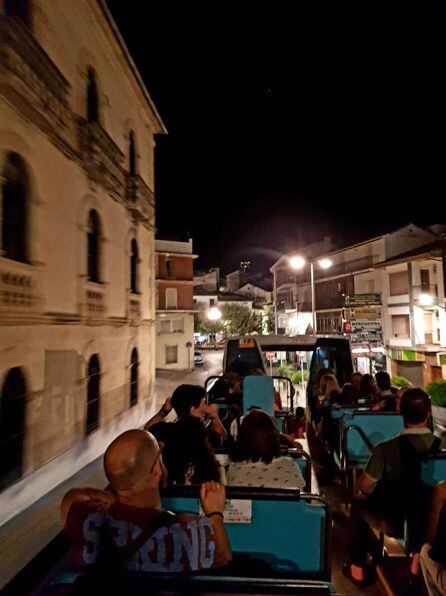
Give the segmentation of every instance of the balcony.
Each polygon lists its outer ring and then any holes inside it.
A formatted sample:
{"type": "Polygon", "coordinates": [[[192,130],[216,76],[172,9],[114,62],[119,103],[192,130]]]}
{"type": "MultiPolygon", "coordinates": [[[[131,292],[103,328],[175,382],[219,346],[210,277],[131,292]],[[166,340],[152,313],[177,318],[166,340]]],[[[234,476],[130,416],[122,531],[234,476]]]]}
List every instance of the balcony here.
{"type": "Polygon", "coordinates": [[[140,221],[152,226],[154,225],[154,215],[155,203],[154,194],[139,175],[132,175],[128,174],[126,178],[126,198],[127,206],[133,217],[136,221],[140,221]]]}
{"type": "Polygon", "coordinates": [[[26,313],[36,313],[38,309],[37,278],[37,273],[31,265],[14,261],[7,259],[0,259],[0,310],[3,315],[12,314],[16,313],[22,315],[26,313]]]}
{"type": "Polygon", "coordinates": [[[118,147],[101,125],[97,122],[89,122],[79,117],[78,123],[79,141],[83,162],[83,167],[90,179],[94,182],[101,185],[115,198],[119,200],[124,200],[124,172],[121,165],[123,161],[124,156],[118,147]]]}
{"type": "Polygon", "coordinates": [[[46,132],[50,123],[52,133],[58,134],[69,125],[70,117],[70,110],[67,98],[70,86],[68,82],[36,40],[27,26],[17,19],[3,16],[0,20],[0,44],[1,48],[0,61],[0,84],[4,95],[46,132]]]}
{"type": "Polygon", "coordinates": [[[88,318],[102,318],[106,312],[106,288],[101,284],[87,281],[85,287],[85,316],[88,318]]]}

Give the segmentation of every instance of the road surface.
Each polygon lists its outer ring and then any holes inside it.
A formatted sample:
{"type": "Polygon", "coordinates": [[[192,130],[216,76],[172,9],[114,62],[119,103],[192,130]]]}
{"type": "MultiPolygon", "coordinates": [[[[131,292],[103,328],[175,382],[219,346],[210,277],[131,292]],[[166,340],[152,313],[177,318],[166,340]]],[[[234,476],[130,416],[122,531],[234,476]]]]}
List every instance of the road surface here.
{"type": "MultiPolygon", "coordinates": [[[[62,497],[66,491],[75,486],[94,486],[102,489],[106,484],[106,479],[102,467],[102,457],[94,461],[41,498],[30,507],[0,528],[0,588],[31,560],[61,529],[59,518],[59,505],[62,497]]],[[[161,406],[167,396],[171,395],[174,388],[182,383],[193,384],[203,384],[207,377],[221,373],[223,350],[214,351],[203,351],[205,361],[203,366],[197,368],[190,372],[157,372],[155,392],[156,406],[161,406]]]]}

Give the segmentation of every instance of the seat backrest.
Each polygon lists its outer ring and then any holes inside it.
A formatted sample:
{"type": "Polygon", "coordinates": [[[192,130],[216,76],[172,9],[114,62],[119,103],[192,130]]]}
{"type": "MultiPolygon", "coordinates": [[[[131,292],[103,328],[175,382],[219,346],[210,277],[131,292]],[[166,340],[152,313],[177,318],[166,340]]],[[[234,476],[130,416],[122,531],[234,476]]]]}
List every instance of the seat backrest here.
{"type": "Polygon", "coordinates": [[[421,480],[428,485],[433,485],[446,480],[446,452],[443,451],[439,453],[430,455],[421,465],[421,480]]]}
{"type": "MultiPolygon", "coordinates": [[[[326,553],[328,525],[326,505],[319,496],[302,495],[296,490],[285,490],[227,487],[227,510],[232,509],[232,520],[225,515],[225,525],[233,552],[247,554],[272,568],[276,577],[302,577],[302,574],[327,579],[329,573],[326,553]],[[244,512],[240,518],[238,511],[244,512]]],[[[199,513],[198,487],[172,487],[162,498],[163,507],[175,511],[199,513]]]]}
{"type": "Polygon", "coordinates": [[[244,379],[243,388],[243,411],[246,415],[250,407],[254,406],[258,407],[270,415],[274,415],[274,393],[273,378],[266,376],[248,376],[244,379]]]}
{"type": "Polygon", "coordinates": [[[366,443],[361,436],[361,430],[373,447],[379,443],[395,436],[404,429],[403,419],[400,414],[393,413],[371,412],[355,412],[343,414],[341,423],[343,438],[342,444],[343,454],[348,467],[363,467],[367,462],[371,452],[366,443]]]}

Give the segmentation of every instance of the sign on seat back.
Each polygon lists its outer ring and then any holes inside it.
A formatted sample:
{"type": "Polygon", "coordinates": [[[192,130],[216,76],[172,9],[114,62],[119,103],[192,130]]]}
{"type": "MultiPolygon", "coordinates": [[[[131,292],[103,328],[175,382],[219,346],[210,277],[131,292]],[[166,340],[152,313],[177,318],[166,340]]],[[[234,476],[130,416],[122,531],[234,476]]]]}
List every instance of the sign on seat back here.
{"type": "Polygon", "coordinates": [[[273,380],[271,377],[263,376],[248,376],[244,379],[243,386],[243,410],[245,415],[251,406],[256,406],[271,415],[274,415],[274,393],[273,380]]]}
{"type": "Polygon", "coordinates": [[[400,433],[404,428],[402,416],[398,414],[374,412],[360,412],[356,411],[352,413],[345,413],[342,418],[343,448],[345,461],[348,468],[364,467],[368,460],[371,452],[369,448],[361,435],[363,434],[371,445],[373,447],[379,443],[394,437],[400,433]]]}
{"type": "MultiPolygon", "coordinates": [[[[283,576],[300,577],[307,576],[327,578],[328,574],[326,554],[327,513],[325,503],[318,497],[307,495],[299,496],[299,491],[289,490],[237,488],[227,487],[227,496],[230,504],[243,510],[246,516],[243,523],[224,521],[233,553],[244,553],[257,560],[265,563],[278,577],[283,576]]],[[[199,513],[198,487],[173,487],[162,499],[162,507],[175,511],[199,513]],[[183,489],[190,492],[186,497],[183,489]]]]}
{"type": "Polygon", "coordinates": [[[446,481],[446,452],[440,452],[442,453],[430,455],[421,465],[421,480],[428,485],[434,485],[440,482],[446,481]]]}

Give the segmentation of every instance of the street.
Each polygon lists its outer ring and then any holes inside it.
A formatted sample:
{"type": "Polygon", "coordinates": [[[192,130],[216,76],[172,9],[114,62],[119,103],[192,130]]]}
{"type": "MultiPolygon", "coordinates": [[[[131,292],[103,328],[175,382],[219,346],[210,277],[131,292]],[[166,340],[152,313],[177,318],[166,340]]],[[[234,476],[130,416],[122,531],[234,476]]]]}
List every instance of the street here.
{"type": "MultiPolygon", "coordinates": [[[[0,528],[0,588],[31,560],[61,529],[59,518],[59,505],[62,497],[70,488],[78,486],[92,486],[100,488],[106,486],[106,479],[102,467],[102,458],[98,458],[37,501],[30,507],[0,528]]],[[[165,372],[157,371],[155,394],[156,406],[160,407],[166,398],[171,394],[175,387],[183,383],[192,384],[203,384],[207,377],[214,375],[218,375],[221,371],[223,351],[203,350],[204,365],[189,372],[165,372]]]]}

